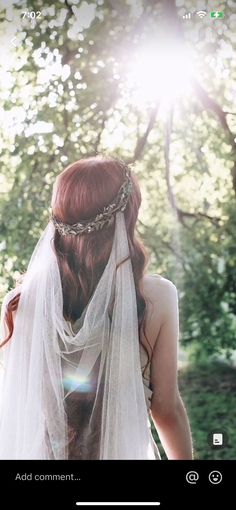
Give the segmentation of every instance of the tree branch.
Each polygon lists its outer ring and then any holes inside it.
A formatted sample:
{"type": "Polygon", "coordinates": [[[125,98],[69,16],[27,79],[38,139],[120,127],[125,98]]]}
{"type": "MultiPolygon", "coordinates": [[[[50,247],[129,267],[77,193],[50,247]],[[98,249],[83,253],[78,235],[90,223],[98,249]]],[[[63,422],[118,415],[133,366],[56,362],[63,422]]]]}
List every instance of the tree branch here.
{"type": "MultiPolygon", "coordinates": [[[[202,103],[205,108],[212,111],[217,117],[221,125],[226,133],[227,133],[229,142],[232,148],[233,155],[236,155],[236,149],[235,134],[231,130],[228,123],[227,116],[229,114],[235,115],[236,113],[224,112],[221,106],[214,100],[210,97],[205,89],[201,85],[196,78],[197,77],[192,76],[192,84],[197,96],[202,103]]],[[[162,5],[164,17],[164,22],[166,22],[166,26],[170,28],[171,26],[171,35],[172,39],[181,42],[184,46],[184,36],[183,29],[178,16],[175,0],[162,0],[162,5]]],[[[233,189],[236,195],[236,158],[235,156],[233,168],[231,170],[233,189]]]]}
{"type": "Polygon", "coordinates": [[[74,16],[74,13],[72,7],[69,3],[68,0],[65,0],[65,4],[70,14],[70,16],[74,16]]]}
{"type": "Polygon", "coordinates": [[[127,163],[133,163],[138,160],[139,160],[142,154],[148,139],[148,137],[150,133],[154,126],[159,106],[159,104],[157,104],[152,110],[150,116],[148,124],[144,134],[139,138],[137,140],[136,146],[132,157],[128,159],[127,163]]]}
{"type": "Polygon", "coordinates": [[[171,207],[175,214],[177,214],[177,209],[176,200],[172,187],[171,183],[170,170],[170,157],[169,159],[170,147],[171,135],[173,123],[173,108],[171,108],[166,123],[166,127],[165,146],[164,150],[165,162],[165,173],[167,188],[168,196],[171,207]]]}
{"type": "Polygon", "coordinates": [[[169,117],[167,121],[166,128],[165,153],[165,163],[166,179],[169,202],[178,220],[184,227],[188,228],[183,218],[193,218],[196,220],[204,219],[208,219],[213,224],[219,228],[219,224],[220,218],[213,217],[205,213],[199,212],[192,213],[187,211],[185,211],[178,207],[173,189],[171,183],[169,154],[170,150],[171,134],[173,122],[173,109],[171,109],[169,117]]]}
{"type": "Polygon", "coordinates": [[[103,116],[100,130],[99,130],[94,146],[94,152],[97,154],[99,146],[101,140],[102,134],[104,130],[107,118],[107,116],[103,111],[103,116]]]}
{"type": "Polygon", "coordinates": [[[219,223],[221,219],[222,218],[217,217],[213,217],[207,214],[200,212],[191,213],[186,211],[184,211],[178,207],[176,208],[179,221],[185,226],[184,218],[194,218],[198,220],[203,219],[208,219],[213,224],[218,227],[219,227],[219,223]]]}
{"type": "MultiPolygon", "coordinates": [[[[172,253],[179,260],[184,270],[185,268],[185,262],[184,258],[180,252],[173,246],[168,242],[161,239],[161,245],[172,253]]],[[[136,224],[136,229],[140,236],[146,240],[153,239],[153,230],[149,226],[144,224],[139,218],[136,223],[139,224],[146,230],[147,234],[143,234],[137,227],[137,225],[136,224]]],[[[157,259],[160,258],[160,253],[156,247],[149,243],[150,248],[153,253],[155,254],[157,259]]]]}
{"type": "MultiPolygon", "coordinates": [[[[227,114],[230,112],[224,112],[222,108],[216,101],[211,98],[206,91],[197,80],[195,77],[192,77],[192,83],[195,90],[197,96],[205,108],[212,111],[217,117],[221,125],[226,132],[228,137],[229,142],[232,148],[232,152],[236,155],[236,147],[235,136],[230,129],[227,118],[227,114]]],[[[232,179],[233,183],[233,188],[236,195],[236,157],[235,159],[234,164],[231,170],[232,179]]]]}

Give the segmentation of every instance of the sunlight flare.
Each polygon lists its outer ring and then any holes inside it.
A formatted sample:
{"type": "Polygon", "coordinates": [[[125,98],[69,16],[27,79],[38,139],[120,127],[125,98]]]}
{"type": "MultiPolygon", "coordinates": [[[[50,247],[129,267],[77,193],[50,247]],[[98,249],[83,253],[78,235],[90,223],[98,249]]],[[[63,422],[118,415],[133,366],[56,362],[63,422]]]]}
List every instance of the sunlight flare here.
{"type": "Polygon", "coordinates": [[[127,79],[126,83],[129,93],[131,102],[136,105],[143,106],[148,103],[160,102],[163,105],[170,106],[177,98],[189,95],[190,91],[190,75],[192,71],[191,61],[181,47],[166,46],[164,49],[161,45],[157,48],[144,48],[132,56],[130,68],[127,74],[127,79]]]}

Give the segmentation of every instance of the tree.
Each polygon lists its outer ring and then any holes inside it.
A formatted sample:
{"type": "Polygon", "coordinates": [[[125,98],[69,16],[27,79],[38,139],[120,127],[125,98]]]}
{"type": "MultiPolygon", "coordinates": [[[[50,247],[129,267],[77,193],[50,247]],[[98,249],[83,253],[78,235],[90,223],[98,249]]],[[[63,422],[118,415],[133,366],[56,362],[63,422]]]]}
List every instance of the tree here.
{"type": "Polygon", "coordinates": [[[56,176],[68,163],[80,158],[102,152],[117,155],[131,164],[138,177],[142,190],[143,200],[137,229],[152,252],[150,272],[160,273],[174,281],[179,289],[182,339],[187,344],[194,342],[201,351],[231,353],[236,341],[235,280],[234,271],[236,166],[235,159],[235,113],[232,106],[235,87],[236,70],[233,3],[229,2],[227,22],[194,16],[188,21],[183,20],[184,11],[194,11],[195,2],[187,1],[183,10],[182,2],[143,0],[57,1],[53,4],[41,0],[31,3],[30,12],[42,13],[33,19],[21,13],[28,11],[26,1],[14,2],[2,12],[2,43],[5,57],[0,68],[3,85],[0,97],[2,115],[1,132],[1,245],[0,290],[2,294],[14,284],[14,279],[25,269],[34,246],[49,217],[52,186],[56,176]],[[185,95],[181,94],[181,84],[187,86],[185,95]],[[10,42],[15,35],[15,48],[10,42]],[[188,55],[187,61],[182,58],[186,51],[188,55]]]}

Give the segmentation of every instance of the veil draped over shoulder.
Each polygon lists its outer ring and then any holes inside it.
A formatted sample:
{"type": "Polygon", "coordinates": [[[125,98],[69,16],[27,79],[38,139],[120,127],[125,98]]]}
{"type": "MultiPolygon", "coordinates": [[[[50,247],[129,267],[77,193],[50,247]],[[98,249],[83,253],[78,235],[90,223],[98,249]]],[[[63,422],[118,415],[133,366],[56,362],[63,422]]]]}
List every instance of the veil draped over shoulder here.
{"type": "Polygon", "coordinates": [[[4,297],[1,314],[1,338],[5,338],[7,333],[4,322],[5,309],[9,300],[20,290],[21,294],[15,320],[13,335],[0,351],[2,366],[0,402],[0,459],[68,459],[70,445],[73,444],[72,429],[76,420],[76,443],[83,459],[155,459],[154,449],[145,399],[140,362],[138,324],[136,294],[130,257],[116,269],[116,265],[130,256],[123,211],[116,212],[114,238],[109,260],[94,292],[82,315],[79,330],[75,333],[63,316],[63,295],[59,268],[53,246],[55,228],[53,222],[49,221],[34,250],[22,284],[4,297]],[[71,415],[68,415],[68,403],[73,401],[77,419],[70,404],[71,415]],[[113,314],[108,315],[113,301],[113,314]]]}

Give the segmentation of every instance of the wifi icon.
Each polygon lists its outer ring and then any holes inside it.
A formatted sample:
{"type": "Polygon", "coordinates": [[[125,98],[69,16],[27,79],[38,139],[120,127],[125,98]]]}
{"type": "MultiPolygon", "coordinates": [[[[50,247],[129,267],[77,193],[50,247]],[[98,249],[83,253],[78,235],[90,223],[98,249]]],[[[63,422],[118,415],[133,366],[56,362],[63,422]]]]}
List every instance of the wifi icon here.
{"type": "Polygon", "coordinates": [[[201,18],[205,17],[207,13],[206,11],[202,10],[198,11],[195,13],[201,18]]]}

